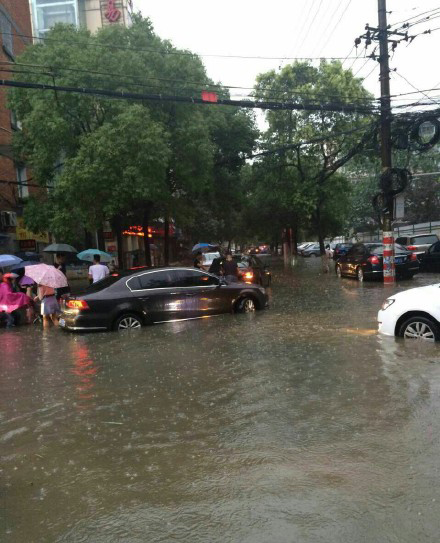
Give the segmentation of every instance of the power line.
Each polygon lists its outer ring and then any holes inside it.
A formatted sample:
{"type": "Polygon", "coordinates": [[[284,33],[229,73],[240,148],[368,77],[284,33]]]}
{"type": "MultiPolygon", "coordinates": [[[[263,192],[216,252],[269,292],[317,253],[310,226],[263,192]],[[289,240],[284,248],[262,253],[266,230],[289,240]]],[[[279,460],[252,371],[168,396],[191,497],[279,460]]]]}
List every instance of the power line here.
{"type": "MultiPolygon", "coordinates": [[[[29,38],[31,39],[40,40],[47,42],[59,43],[70,46],[83,47],[99,47],[107,49],[110,47],[114,49],[142,52],[157,54],[165,56],[170,55],[213,58],[250,59],[248,60],[321,60],[323,57],[286,57],[280,56],[276,57],[268,56],[257,56],[235,55],[217,54],[197,53],[173,50],[161,50],[128,46],[117,45],[113,43],[109,44],[103,44],[91,41],[77,42],[71,42],[54,38],[3,32],[3,34],[29,38]]],[[[343,60],[344,57],[338,57],[325,57],[326,60],[343,60]]]]}
{"type": "Polygon", "coordinates": [[[215,102],[206,101],[201,98],[180,96],[172,96],[160,94],[143,94],[121,91],[113,91],[102,89],[70,87],[55,85],[50,85],[28,82],[23,82],[0,79],[0,86],[6,86],[11,87],[74,93],[112,98],[145,101],[174,102],[193,104],[214,105],[226,105],[245,108],[256,109],[283,110],[326,111],[345,113],[354,113],[370,115],[374,115],[377,111],[370,107],[360,106],[348,104],[336,104],[332,103],[320,104],[302,104],[291,102],[257,101],[245,100],[235,100],[220,98],[215,102]]]}
{"type": "Polygon", "coordinates": [[[431,101],[435,104],[438,105],[436,104],[438,103],[431,99],[431,97],[425,93],[426,92],[421,91],[416,87],[405,77],[401,74],[395,69],[394,72],[397,75],[401,78],[416,91],[424,95],[427,99],[431,101]]]}
{"type": "Polygon", "coordinates": [[[298,49],[301,50],[302,47],[305,42],[310,31],[316,19],[318,13],[321,7],[323,0],[320,0],[319,3],[318,7],[310,23],[305,35],[304,36],[303,40],[302,40],[298,49]]]}
{"type": "MultiPolygon", "coordinates": [[[[390,26],[397,26],[408,23],[414,19],[416,19],[423,16],[423,15],[430,14],[434,14],[436,15],[440,10],[440,8],[434,8],[423,12],[408,18],[398,22],[399,23],[394,23],[390,26]]],[[[428,17],[426,17],[421,21],[420,22],[426,21],[430,19],[431,15],[428,15],[428,17]]]]}
{"type": "MultiPolygon", "coordinates": [[[[331,37],[333,36],[337,28],[341,22],[347,11],[352,1],[353,0],[348,0],[348,2],[342,12],[338,20],[333,28],[329,34],[326,41],[325,42],[320,51],[323,51],[329,42],[331,37]]],[[[341,1],[340,6],[342,2],[342,0],[341,1]]],[[[339,9],[339,5],[338,8],[336,9],[339,9]]]]}
{"type": "MultiPolygon", "coordinates": [[[[181,83],[185,85],[192,85],[199,86],[204,88],[209,87],[213,87],[219,90],[226,89],[251,90],[254,91],[254,87],[243,87],[236,85],[230,85],[214,84],[207,82],[198,82],[179,79],[155,77],[147,77],[136,75],[122,74],[111,72],[96,71],[84,69],[64,67],[59,67],[57,70],[88,74],[93,76],[98,75],[107,76],[112,78],[119,77],[123,78],[128,77],[138,79],[142,79],[145,81],[155,81],[171,83],[181,83]]],[[[294,88],[287,91],[288,93],[313,99],[315,98],[331,98],[355,100],[362,102],[374,101],[374,98],[366,98],[351,96],[345,96],[314,93],[310,96],[307,92],[301,92],[294,88]]],[[[57,76],[56,71],[47,73],[41,72],[14,70],[6,70],[0,67],[0,72],[17,73],[27,73],[37,75],[46,75],[50,77],[57,76]]],[[[151,88],[159,88],[152,85],[145,85],[137,83],[128,83],[122,79],[116,81],[112,79],[111,83],[126,83],[130,85],[151,88]]],[[[22,64],[18,63],[14,65],[26,67],[39,67],[51,70],[49,66],[40,65],[22,64]]],[[[271,94],[276,94],[280,95],[282,91],[275,92],[268,89],[271,94]]],[[[15,63],[6,63],[12,67],[15,63]]],[[[200,92],[200,89],[194,89],[195,91],[200,92]]]]}
{"type": "Polygon", "coordinates": [[[439,6],[438,8],[434,8],[431,10],[426,11],[418,14],[414,16],[407,19],[405,19],[396,23],[394,23],[390,26],[397,26],[403,24],[401,23],[406,23],[412,20],[427,14],[429,14],[433,12],[436,12],[440,10],[439,6]]]}
{"type": "Polygon", "coordinates": [[[315,5],[316,0],[309,0],[309,9],[306,16],[303,20],[303,22],[299,31],[296,36],[295,42],[293,47],[292,52],[297,50],[297,44],[298,44],[303,31],[304,30],[310,14],[311,14],[313,7],[314,3],[315,5]]]}

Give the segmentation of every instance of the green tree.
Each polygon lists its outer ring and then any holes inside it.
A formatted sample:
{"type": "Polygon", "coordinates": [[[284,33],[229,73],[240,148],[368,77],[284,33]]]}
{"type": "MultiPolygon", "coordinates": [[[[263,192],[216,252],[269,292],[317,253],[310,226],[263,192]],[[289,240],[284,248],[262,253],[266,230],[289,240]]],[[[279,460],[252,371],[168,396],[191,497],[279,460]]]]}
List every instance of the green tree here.
{"type": "MultiPolygon", "coordinates": [[[[301,204],[299,210],[313,208],[310,218],[314,231],[318,237],[322,254],[324,250],[324,238],[331,233],[328,226],[332,221],[328,221],[331,210],[329,203],[332,199],[332,186],[337,193],[339,189],[339,183],[333,181],[334,174],[362,150],[370,136],[369,129],[373,122],[360,113],[297,110],[293,111],[267,111],[266,118],[268,126],[264,139],[265,147],[271,148],[283,146],[286,150],[280,157],[280,166],[295,168],[299,177],[298,189],[307,196],[307,205],[302,198],[298,199],[301,204]],[[314,142],[301,146],[297,145],[304,141],[314,142]]],[[[312,104],[316,106],[323,102],[331,101],[338,104],[356,104],[361,109],[371,103],[371,96],[363,87],[360,79],[355,78],[351,71],[343,69],[340,62],[330,62],[322,61],[318,67],[314,67],[307,63],[296,63],[285,67],[278,73],[273,71],[257,76],[256,93],[260,100],[278,99],[302,105],[312,104]]],[[[301,217],[294,208],[292,213],[298,218],[297,225],[301,217]]],[[[334,208],[334,214],[338,213],[340,209],[334,208]]]]}
{"type": "MultiPolygon", "coordinates": [[[[127,214],[137,214],[146,226],[155,217],[184,216],[192,201],[214,186],[214,162],[228,136],[223,134],[223,143],[216,142],[221,130],[235,132],[234,124],[245,118],[249,145],[239,145],[236,155],[246,152],[253,143],[253,126],[249,116],[234,110],[226,121],[227,113],[213,113],[209,107],[175,103],[141,102],[137,104],[96,95],[86,95],[53,91],[45,92],[28,89],[14,89],[10,94],[10,105],[22,121],[23,129],[15,138],[16,156],[29,164],[38,183],[55,187],[27,204],[25,216],[28,225],[40,230],[50,230],[60,237],[71,237],[76,234],[79,220],[86,229],[96,229],[103,219],[112,220],[120,225],[127,214]]],[[[149,21],[138,17],[129,29],[116,25],[104,28],[94,35],[85,30],[59,25],[47,34],[44,44],[31,45],[20,58],[20,64],[31,67],[16,75],[17,80],[77,87],[87,87],[130,92],[159,92],[178,95],[198,94],[209,82],[201,59],[187,52],[183,55],[175,55],[178,50],[155,34],[149,21]]],[[[188,219],[197,220],[194,213],[188,219]]],[[[148,239],[145,239],[148,259],[148,239]]]]}

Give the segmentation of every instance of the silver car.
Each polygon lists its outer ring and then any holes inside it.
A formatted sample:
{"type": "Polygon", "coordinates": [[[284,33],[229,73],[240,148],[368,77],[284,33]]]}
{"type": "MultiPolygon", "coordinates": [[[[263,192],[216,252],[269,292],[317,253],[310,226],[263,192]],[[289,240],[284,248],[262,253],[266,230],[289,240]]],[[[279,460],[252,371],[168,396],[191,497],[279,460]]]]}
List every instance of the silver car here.
{"type": "Polygon", "coordinates": [[[405,236],[398,237],[395,241],[396,244],[404,245],[409,250],[416,254],[419,259],[433,243],[435,243],[440,240],[436,234],[419,234],[421,235],[405,236]]]}

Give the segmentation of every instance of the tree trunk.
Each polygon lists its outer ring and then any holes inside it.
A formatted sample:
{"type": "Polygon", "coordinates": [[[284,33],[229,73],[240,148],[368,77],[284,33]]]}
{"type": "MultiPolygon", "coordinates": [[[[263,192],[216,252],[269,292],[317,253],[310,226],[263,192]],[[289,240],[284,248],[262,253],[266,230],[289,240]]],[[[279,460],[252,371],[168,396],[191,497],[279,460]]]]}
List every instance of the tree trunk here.
{"type": "Polygon", "coordinates": [[[291,260],[290,245],[290,228],[286,228],[284,232],[283,251],[284,261],[285,265],[289,264],[291,260]]]}
{"type": "Polygon", "coordinates": [[[97,230],[98,249],[102,251],[105,251],[105,246],[103,229],[102,227],[97,230]]]}
{"type": "Polygon", "coordinates": [[[170,256],[170,226],[168,213],[166,212],[164,224],[164,264],[165,266],[169,266],[170,256]]]}
{"type": "Polygon", "coordinates": [[[292,239],[291,243],[292,249],[292,254],[293,256],[297,256],[298,252],[297,248],[298,244],[298,230],[296,225],[296,223],[292,229],[292,239]]]}
{"type": "Polygon", "coordinates": [[[150,217],[151,205],[146,205],[144,209],[143,218],[143,223],[144,241],[144,245],[146,264],[148,267],[152,267],[151,253],[149,233],[149,223],[150,217]]]}
{"type": "Polygon", "coordinates": [[[324,237],[322,232],[321,217],[321,212],[319,204],[318,205],[316,209],[316,225],[321,256],[325,254],[324,237]]]}
{"type": "Polygon", "coordinates": [[[123,249],[122,223],[121,217],[119,216],[113,218],[110,222],[112,228],[115,233],[117,244],[117,251],[118,269],[122,270],[124,268],[123,249]]]}
{"type": "Polygon", "coordinates": [[[86,248],[92,248],[94,244],[92,242],[92,236],[91,232],[86,229],[84,231],[84,240],[86,248]]]}

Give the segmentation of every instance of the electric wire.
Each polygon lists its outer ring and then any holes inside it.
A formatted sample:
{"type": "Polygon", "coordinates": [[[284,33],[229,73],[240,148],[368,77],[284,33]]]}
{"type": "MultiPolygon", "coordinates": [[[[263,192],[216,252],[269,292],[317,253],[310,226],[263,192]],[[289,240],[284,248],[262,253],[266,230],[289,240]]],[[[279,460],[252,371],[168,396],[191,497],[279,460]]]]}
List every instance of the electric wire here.
{"type": "MultiPolygon", "coordinates": [[[[217,54],[203,53],[197,53],[188,51],[168,50],[160,50],[147,48],[119,45],[112,43],[98,43],[95,41],[71,42],[49,37],[44,37],[14,33],[3,32],[3,34],[34,39],[38,41],[58,43],[65,45],[77,47],[98,47],[108,49],[109,47],[112,49],[125,50],[137,52],[143,52],[167,56],[171,55],[207,58],[219,58],[259,60],[321,60],[322,57],[310,57],[305,56],[301,57],[287,56],[260,56],[238,55],[217,54]]],[[[343,60],[345,57],[335,56],[333,57],[325,57],[326,60],[343,60]]]]}
{"type": "MultiPolygon", "coordinates": [[[[347,3],[335,25],[329,34],[324,44],[320,50],[320,54],[323,51],[328,44],[330,40],[330,39],[334,34],[337,28],[341,22],[343,18],[347,12],[352,0],[348,0],[348,3],[347,3]]],[[[341,4],[342,2],[342,0],[341,0],[341,4]]]]}

